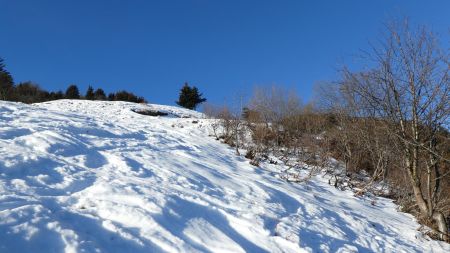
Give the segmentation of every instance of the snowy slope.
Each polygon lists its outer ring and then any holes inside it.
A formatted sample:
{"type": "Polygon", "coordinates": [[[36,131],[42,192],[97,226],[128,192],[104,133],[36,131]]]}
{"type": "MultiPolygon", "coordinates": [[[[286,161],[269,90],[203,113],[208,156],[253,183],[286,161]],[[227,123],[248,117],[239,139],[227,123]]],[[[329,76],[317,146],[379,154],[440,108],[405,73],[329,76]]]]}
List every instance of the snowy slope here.
{"type": "Polygon", "coordinates": [[[209,136],[208,121],[201,114],[173,107],[153,105],[149,107],[171,113],[169,117],[154,117],[137,114],[131,111],[148,107],[124,102],[109,102],[60,100],[40,104],[28,105],[0,101],[0,252],[450,252],[449,244],[431,241],[417,233],[418,225],[411,215],[397,212],[392,201],[380,198],[373,205],[372,201],[356,197],[350,192],[342,192],[328,185],[326,179],[319,176],[307,183],[299,184],[288,183],[276,177],[279,168],[266,165],[261,168],[252,167],[244,158],[235,156],[234,151],[209,136]]]}

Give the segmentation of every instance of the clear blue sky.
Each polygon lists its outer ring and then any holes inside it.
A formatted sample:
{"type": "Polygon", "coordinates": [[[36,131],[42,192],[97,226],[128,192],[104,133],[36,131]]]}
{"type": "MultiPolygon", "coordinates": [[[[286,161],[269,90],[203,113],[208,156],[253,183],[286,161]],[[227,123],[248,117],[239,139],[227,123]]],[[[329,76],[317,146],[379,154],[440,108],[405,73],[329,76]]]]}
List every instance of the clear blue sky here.
{"type": "Polygon", "coordinates": [[[352,64],[354,54],[368,46],[368,41],[376,40],[383,28],[383,22],[396,18],[407,16],[414,22],[428,25],[448,43],[450,28],[450,1],[376,0],[306,1],[184,0],[129,0],[0,0],[0,57],[4,58],[8,69],[15,78],[16,82],[32,80],[49,90],[65,90],[69,83],[76,83],[83,93],[88,85],[104,88],[108,92],[125,88],[145,97],[152,103],[174,104],[180,88],[185,81],[197,86],[211,102],[219,104],[231,99],[238,94],[250,94],[254,85],[269,85],[276,84],[295,89],[304,100],[310,99],[313,84],[317,81],[335,79],[337,67],[344,63],[352,64]]]}

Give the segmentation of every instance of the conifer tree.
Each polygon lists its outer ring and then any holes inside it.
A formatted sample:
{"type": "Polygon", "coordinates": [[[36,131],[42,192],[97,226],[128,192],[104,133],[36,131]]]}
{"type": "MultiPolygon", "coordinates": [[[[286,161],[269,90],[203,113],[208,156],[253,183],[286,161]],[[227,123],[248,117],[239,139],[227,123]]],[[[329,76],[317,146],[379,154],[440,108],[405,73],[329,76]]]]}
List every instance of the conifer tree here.
{"type": "Polygon", "coordinates": [[[0,100],[10,100],[13,98],[14,88],[14,84],[13,79],[10,73],[5,69],[5,65],[2,58],[0,58],[0,100]]]}
{"type": "Polygon", "coordinates": [[[95,95],[94,92],[93,87],[89,85],[89,86],[86,92],[85,99],[89,100],[93,100],[95,99],[95,95]]]}
{"type": "Polygon", "coordinates": [[[98,88],[95,92],[94,94],[95,100],[106,100],[106,96],[104,90],[100,88],[98,88]]]}
{"type": "Polygon", "coordinates": [[[67,89],[65,94],[65,98],[68,99],[79,99],[80,97],[80,95],[78,87],[75,85],[70,85],[67,89]]]}
{"type": "Polygon", "coordinates": [[[49,100],[54,100],[63,99],[64,97],[64,95],[62,91],[58,91],[56,92],[50,92],[49,96],[49,100]]]}
{"type": "Polygon", "coordinates": [[[188,83],[185,83],[183,87],[181,88],[178,101],[176,101],[177,104],[188,109],[195,110],[196,107],[201,103],[205,102],[207,100],[206,99],[202,97],[202,93],[199,93],[199,92],[196,86],[190,87],[188,83]]]}

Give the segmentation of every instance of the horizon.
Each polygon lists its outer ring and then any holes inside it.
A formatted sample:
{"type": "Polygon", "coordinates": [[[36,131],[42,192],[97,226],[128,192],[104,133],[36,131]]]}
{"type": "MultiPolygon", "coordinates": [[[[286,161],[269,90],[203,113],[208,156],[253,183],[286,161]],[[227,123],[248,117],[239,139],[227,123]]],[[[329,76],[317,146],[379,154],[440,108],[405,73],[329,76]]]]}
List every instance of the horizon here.
{"type": "Polygon", "coordinates": [[[407,17],[415,24],[425,25],[438,34],[444,49],[448,43],[450,18],[445,11],[450,9],[450,1],[421,2],[417,1],[382,1],[363,3],[357,1],[308,3],[293,1],[278,3],[264,1],[216,3],[198,0],[194,1],[146,2],[98,1],[94,3],[87,1],[68,2],[52,1],[0,1],[4,14],[0,16],[0,28],[5,39],[0,40],[0,57],[5,60],[6,68],[13,76],[16,82],[32,81],[49,91],[65,90],[70,84],[76,84],[83,95],[89,85],[95,88],[103,88],[107,93],[122,90],[127,90],[144,97],[151,103],[174,105],[181,87],[186,82],[199,88],[210,103],[217,104],[231,103],[238,96],[249,97],[255,86],[278,85],[289,90],[295,90],[304,102],[311,101],[314,83],[336,80],[338,76],[337,69],[344,64],[357,67],[360,63],[354,56],[361,50],[369,49],[369,42],[376,42],[386,22],[407,17]]]}

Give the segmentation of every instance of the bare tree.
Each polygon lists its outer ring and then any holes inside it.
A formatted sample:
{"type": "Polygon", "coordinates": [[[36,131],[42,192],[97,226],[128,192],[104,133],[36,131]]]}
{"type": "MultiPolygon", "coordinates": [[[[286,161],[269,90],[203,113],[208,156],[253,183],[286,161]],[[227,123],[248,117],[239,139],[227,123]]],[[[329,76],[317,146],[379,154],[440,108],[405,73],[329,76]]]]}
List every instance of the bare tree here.
{"type": "Polygon", "coordinates": [[[403,163],[404,171],[408,176],[415,200],[422,216],[433,220],[437,225],[441,239],[448,240],[447,224],[437,196],[442,189],[442,166],[450,161],[445,156],[440,142],[447,141],[444,137],[438,137],[441,132],[448,132],[450,107],[449,54],[441,51],[434,35],[422,26],[412,31],[406,21],[405,24],[393,24],[388,26],[388,33],[385,40],[380,47],[373,47],[372,51],[366,55],[376,66],[372,69],[364,72],[353,72],[345,68],[343,72],[343,82],[341,88],[350,98],[350,103],[354,103],[353,117],[379,118],[389,135],[393,137],[392,145],[398,147],[403,163]]]}
{"type": "MultiPolygon", "coordinates": [[[[274,149],[280,146],[284,132],[286,133],[285,128],[283,128],[283,121],[298,114],[300,110],[300,100],[294,91],[288,91],[280,87],[274,86],[270,87],[256,87],[254,90],[253,96],[250,101],[250,109],[257,113],[259,124],[265,124],[264,129],[268,132],[260,137],[266,138],[266,145],[267,143],[267,137],[271,136],[274,137],[272,145],[274,149]]],[[[263,128],[259,127],[259,131],[263,128]]]]}

